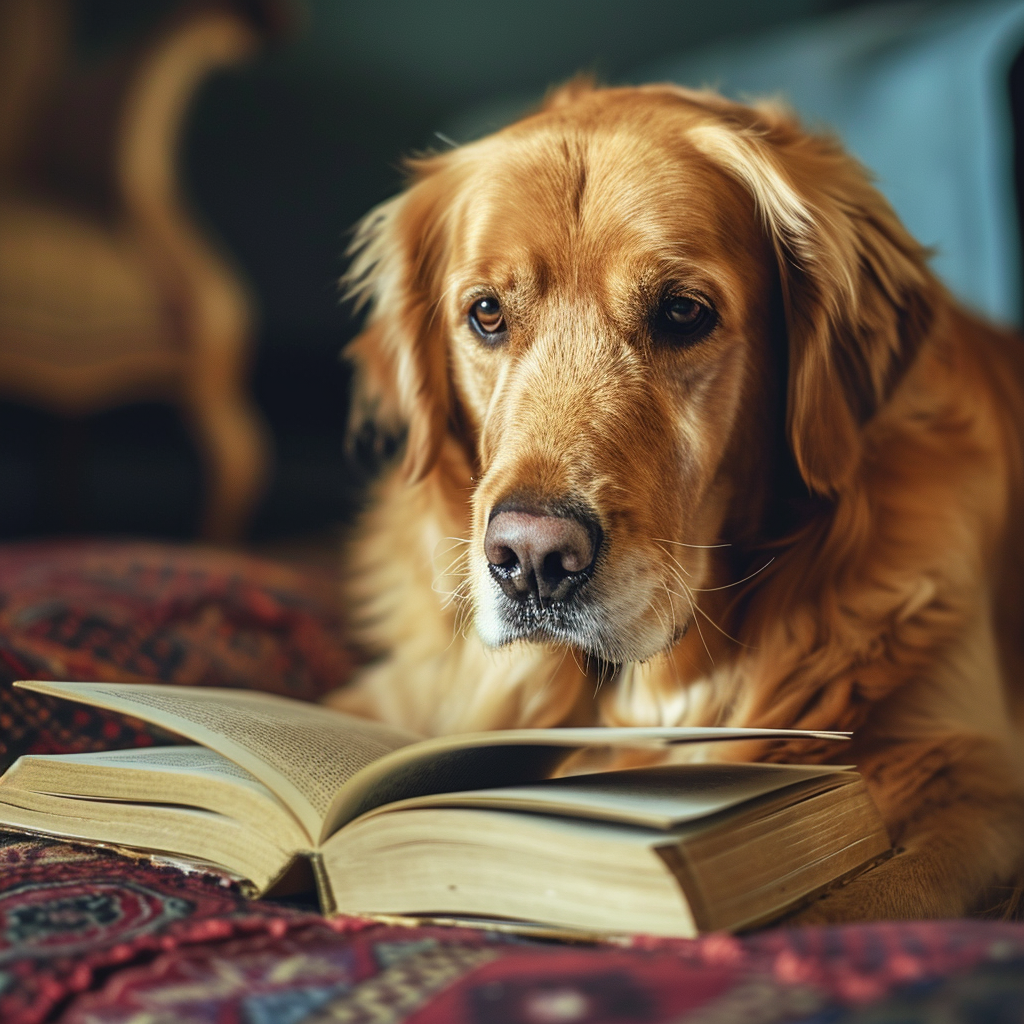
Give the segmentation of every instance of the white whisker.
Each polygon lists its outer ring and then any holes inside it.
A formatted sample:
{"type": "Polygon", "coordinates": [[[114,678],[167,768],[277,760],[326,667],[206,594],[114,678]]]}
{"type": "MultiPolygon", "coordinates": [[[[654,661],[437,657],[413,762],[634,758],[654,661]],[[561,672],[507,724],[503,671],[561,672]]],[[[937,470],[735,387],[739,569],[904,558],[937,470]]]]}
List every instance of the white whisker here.
{"type": "MultiPolygon", "coordinates": [[[[692,610],[696,613],[700,615],[723,636],[739,646],[749,650],[756,650],[757,648],[741,641],[724,630],[719,624],[715,622],[707,612],[696,604],[691,599],[685,598],[690,601],[692,610]]],[[[670,590],[668,592],[678,597],[684,596],[670,590]]]]}
{"type": "Polygon", "coordinates": [[[715,665],[714,659],[701,629],[699,621],[697,617],[697,607],[692,597],[689,593],[689,589],[684,582],[683,584],[686,595],[686,599],[689,603],[693,614],[693,621],[712,666],[715,665]]]}
{"type": "Polygon", "coordinates": [[[653,540],[687,548],[698,549],[705,549],[705,550],[731,547],[732,543],[702,544],[695,544],[675,541],[664,538],[652,538],[653,540]]]}
{"type": "Polygon", "coordinates": [[[691,575],[689,572],[674,555],[659,542],[656,541],[661,552],[670,564],[687,576],[691,575]]]}
{"type": "Polygon", "coordinates": [[[771,559],[762,566],[742,579],[722,586],[710,588],[693,588],[695,592],[700,593],[720,591],[737,586],[753,578],[769,566],[775,559],[774,555],[771,559]]]}

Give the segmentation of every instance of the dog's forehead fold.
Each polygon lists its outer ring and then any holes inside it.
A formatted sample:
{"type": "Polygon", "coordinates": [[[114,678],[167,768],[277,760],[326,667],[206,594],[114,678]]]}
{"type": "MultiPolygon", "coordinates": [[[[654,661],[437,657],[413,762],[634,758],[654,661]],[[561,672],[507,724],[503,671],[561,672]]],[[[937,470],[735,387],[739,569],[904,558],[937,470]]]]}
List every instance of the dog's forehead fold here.
{"type": "Polygon", "coordinates": [[[595,133],[559,143],[547,132],[520,145],[512,158],[500,159],[487,148],[477,155],[471,176],[473,183],[453,245],[453,263],[496,285],[541,290],[551,276],[612,263],[685,259],[695,263],[719,253],[737,259],[758,245],[761,233],[750,197],[730,175],[692,145],[628,138],[624,153],[620,136],[595,133]]]}

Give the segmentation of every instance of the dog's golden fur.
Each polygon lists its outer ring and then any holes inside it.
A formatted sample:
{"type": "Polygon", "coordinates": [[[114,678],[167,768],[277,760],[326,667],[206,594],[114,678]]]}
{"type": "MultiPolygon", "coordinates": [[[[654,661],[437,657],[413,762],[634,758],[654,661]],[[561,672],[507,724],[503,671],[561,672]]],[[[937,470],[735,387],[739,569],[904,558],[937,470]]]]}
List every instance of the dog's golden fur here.
{"type": "Polygon", "coordinates": [[[573,82],[531,117],[478,142],[414,162],[411,187],[369,215],[357,237],[349,287],[370,306],[369,322],[351,350],[360,372],[359,411],[385,431],[407,429],[404,464],[384,476],[349,550],[346,589],[359,642],[377,657],[334,701],[339,706],[425,733],[556,724],[720,724],[855,730],[852,745],[746,749],[741,756],[854,760],[865,775],[899,852],[892,860],[813,906],[804,919],[955,915],[975,910],[1018,877],[1024,862],[1024,789],[1019,731],[1024,717],[1024,357],[1021,340],[987,325],[953,301],[863,170],[833,140],[807,133],[784,110],[666,86],[604,90],[573,82]],[[482,541],[492,510],[511,495],[549,506],[571,500],[594,510],[604,536],[582,613],[538,611],[529,628],[515,625],[489,572],[482,541]],[[714,312],[713,328],[690,344],[658,336],[651,317],[665,295],[686,296],[714,312]],[[485,344],[466,319],[482,295],[500,302],[507,332],[500,344],[485,344]]]}

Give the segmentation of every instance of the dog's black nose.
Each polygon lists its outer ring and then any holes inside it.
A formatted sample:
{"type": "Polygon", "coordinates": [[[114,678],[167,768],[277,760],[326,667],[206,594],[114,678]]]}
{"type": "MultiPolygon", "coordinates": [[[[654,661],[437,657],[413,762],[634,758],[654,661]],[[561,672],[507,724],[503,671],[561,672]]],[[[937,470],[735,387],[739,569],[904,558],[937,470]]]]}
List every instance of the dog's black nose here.
{"type": "Polygon", "coordinates": [[[507,596],[521,600],[532,594],[542,602],[565,600],[592,572],[599,539],[597,526],[580,518],[518,511],[503,511],[493,516],[486,531],[484,545],[491,573],[507,596]]]}

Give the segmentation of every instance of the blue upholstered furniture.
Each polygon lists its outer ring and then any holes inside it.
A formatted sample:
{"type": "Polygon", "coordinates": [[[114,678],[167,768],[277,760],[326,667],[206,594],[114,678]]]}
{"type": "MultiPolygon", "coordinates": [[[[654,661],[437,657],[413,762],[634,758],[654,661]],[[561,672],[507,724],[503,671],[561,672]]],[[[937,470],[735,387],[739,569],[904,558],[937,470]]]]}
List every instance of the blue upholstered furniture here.
{"type": "Polygon", "coordinates": [[[1022,321],[1022,272],[1020,228],[1015,187],[1014,132],[1009,73],[1024,41],[1024,2],[956,2],[868,6],[741,41],[708,48],[638,70],[634,81],[668,80],[692,86],[712,86],[736,98],[767,95],[784,97],[810,125],[830,126],[877,177],[878,183],[914,236],[936,249],[933,267],[959,297],[994,318],[1019,325],[1022,321]]]}

